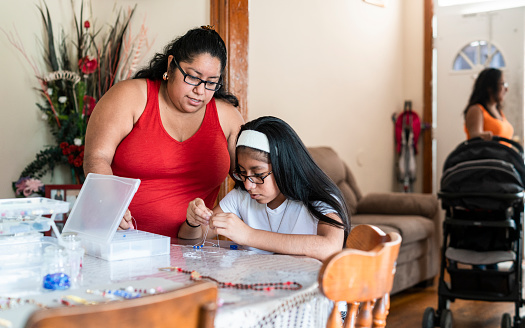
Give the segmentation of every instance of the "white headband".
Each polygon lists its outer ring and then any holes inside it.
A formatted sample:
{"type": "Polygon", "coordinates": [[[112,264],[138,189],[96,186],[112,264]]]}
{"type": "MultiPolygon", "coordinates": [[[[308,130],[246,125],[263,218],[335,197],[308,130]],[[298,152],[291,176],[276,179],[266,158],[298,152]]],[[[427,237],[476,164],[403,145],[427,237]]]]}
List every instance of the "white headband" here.
{"type": "Polygon", "coordinates": [[[237,143],[236,147],[244,146],[260,150],[265,152],[270,153],[269,141],[266,135],[260,132],[253,130],[244,130],[239,137],[237,143]]]}

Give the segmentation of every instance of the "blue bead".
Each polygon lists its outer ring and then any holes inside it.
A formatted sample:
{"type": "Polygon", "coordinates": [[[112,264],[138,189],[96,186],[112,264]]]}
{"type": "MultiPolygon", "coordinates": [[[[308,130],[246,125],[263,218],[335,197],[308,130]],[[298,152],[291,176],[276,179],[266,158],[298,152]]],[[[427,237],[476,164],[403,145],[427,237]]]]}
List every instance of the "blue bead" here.
{"type": "Polygon", "coordinates": [[[47,274],[44,278],[43,282],[43,286],[45,289],[58,290],[64,290],[69,288],[70,286],[70,281],[68,275],[67,275],[63,273],[55,273],[51,274],[47,274]]]}
{"type": "Polygon", "coordinates": [[[234,250],[238,249],[238,246],[234,244],[232,244],[231,246],[230,244],[230,249],[234,250]]]}

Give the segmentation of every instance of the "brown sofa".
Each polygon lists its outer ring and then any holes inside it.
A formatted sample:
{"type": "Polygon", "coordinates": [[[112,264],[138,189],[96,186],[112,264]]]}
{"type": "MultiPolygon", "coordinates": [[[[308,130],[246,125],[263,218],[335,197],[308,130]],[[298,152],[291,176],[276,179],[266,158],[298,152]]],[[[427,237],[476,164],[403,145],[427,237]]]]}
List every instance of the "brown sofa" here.
{"type": "Polygon", "coordinates": [[[321,168],[340,188],[345,198],[351,218],[352,227],[359,224],[369,224],[377,226],[387,233],[394,231],[399,233],[403,237],[398,259],[392,294],[421,283],[427,285],[432,283],[434,277],[438,274],[440,247],[442,232],[439,216],[439,207],[437,197],[430,194],[402,193],[371,193],[363,196],[357,185],[354,177],[347,166],[330,147],[309,147],[309,151],[314,159],[321,168]]]}

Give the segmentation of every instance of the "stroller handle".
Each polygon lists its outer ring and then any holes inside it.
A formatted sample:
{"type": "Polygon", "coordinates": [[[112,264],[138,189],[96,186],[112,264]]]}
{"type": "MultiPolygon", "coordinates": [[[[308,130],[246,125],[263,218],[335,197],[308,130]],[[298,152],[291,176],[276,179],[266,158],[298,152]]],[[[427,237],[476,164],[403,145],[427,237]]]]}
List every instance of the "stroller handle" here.
{"type": "Polygon", "coordinates": [[[497,136],[493,136],[491,140],[485,140],[480,137],[477,137],[467,140],[466,143],[487,142],[502,142],[510,144],[523,158],[524,152],[523,147],[517,142],[513,140],[502,137],[497,136]]]}

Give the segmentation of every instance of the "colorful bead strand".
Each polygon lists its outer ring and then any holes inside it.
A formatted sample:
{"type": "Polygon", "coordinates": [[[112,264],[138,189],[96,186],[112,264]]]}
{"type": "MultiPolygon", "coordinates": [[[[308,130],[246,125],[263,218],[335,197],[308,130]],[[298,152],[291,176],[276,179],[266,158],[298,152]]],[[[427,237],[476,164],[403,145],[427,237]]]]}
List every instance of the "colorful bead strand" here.
{"type": "Polygon", "coordinates": [[[302,288],[302,286],[300,283],[288,281],[287,282],[263,283],[246,284],[226,282],[221,282],[214,278],[207,276],[200,275],[197,271],[193,270],[194,271],[185,270],[179,267],[167,267],[163,268],[159,268],[160,271],[175,271],[190,275],[190,279],[195,281],[199,280],[204,279],[210,280],[218,284],[218,288],[227,288],[242,289],[258,291],[268,291],[276,289],[287,290],[298,290],[302,288]]]}

